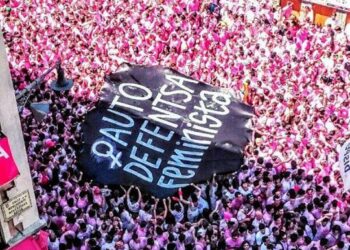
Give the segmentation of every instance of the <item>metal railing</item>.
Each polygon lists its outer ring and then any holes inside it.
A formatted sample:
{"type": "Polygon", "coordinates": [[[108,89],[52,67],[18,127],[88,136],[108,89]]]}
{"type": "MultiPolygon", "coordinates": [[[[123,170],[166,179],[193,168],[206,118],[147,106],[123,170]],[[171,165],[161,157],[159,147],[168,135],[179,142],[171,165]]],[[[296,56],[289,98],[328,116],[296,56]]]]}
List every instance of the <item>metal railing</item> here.
{"type": "Polygon", "coordinates": [[[48,69],[40,76],[27,86],[20,92],[16,95],[16,98],[18,106],[19,112],[21,113],[28,100],[30,96],[30,92],[34,89],[38,87],[44,80],[46,76],[52,72],[56,67],[56,65],[55,65],[48,69]]]}

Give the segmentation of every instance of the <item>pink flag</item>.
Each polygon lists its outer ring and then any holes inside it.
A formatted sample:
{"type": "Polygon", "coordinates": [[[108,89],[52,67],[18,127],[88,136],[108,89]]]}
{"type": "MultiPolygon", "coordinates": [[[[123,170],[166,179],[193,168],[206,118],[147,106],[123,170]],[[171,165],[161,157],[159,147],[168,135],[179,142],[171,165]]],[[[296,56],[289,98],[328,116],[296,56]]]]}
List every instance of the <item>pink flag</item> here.
{"type": "Polygon", "coordinates": [[[1,171],[0,180],[0,186],[7,184],[19,175],[19,172],[13,158],[8,141],[7,137],[4,137],[0,138],[0,173],[1,171]]]}
{"type": "Polygon", "coordinates": [[[8,249],[11,250],[24,250],[22,249],[31,250],[47,250],[48,248],[48,233],[44,231],[40,231],[37,235],[33,235],[28,237],[16,245],[8,249]]]}

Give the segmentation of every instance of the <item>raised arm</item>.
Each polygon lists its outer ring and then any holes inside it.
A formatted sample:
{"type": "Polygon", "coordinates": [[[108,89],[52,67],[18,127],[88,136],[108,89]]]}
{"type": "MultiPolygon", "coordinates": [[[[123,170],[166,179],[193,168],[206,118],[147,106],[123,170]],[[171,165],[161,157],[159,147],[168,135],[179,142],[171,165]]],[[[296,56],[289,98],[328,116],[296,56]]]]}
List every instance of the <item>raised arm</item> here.
{"type": "Polygon", "coordinates": [[[127,202],[130,202],[130,193],[131,189],[135,186],[131,185],[127,191],[126,194],[127,198],[127,202]]]}
{"type": "Polygon", "coordinates": [[[180,202],[179,203],[180,206],[181,208],[182,213],[184,211],[184,207],[182,203],[180,202]]]}
{"type": "MultiPolygon", "coordinates": [[[[193,228],[195,228],[201,225],[202,223],[202,222],[206,219],[202,218],[197,222],[192,224],[193,228]]],[[[195,230],[194,230],[192,231],[197,231],[195,230]]]]}
{"type": "Polygon", "coordinates": [[[168,209],[171,213],[173,211],[171,207],[171,198],[169,197],[167,198],[168,202],[168,209]]]}
{"type": "Polygon", "coordinates": [[[156,212],[159,200],[160,199],[155,199],[155,203],[153,211],[153,216],[155,220],[157,216],[157,213],[156,212]]]}
{"type": "Polygon", "coordinates": [[[126,189],[122,186],[119,187],[123,190],[124,194],[122,197],[123,199],[125,197],[127,193],[126,189]]]}
{"type": "Polygon", "coordinates": [[[290,157],[283,161],[281,161],[281,164],[284,164],[290,162],[293,158],[293,156],[290,156],[290,157]]]}
{"type": "Polygon", "coordinates": [[[140,203],[142,198],[142,195],[140,190],[139,187],[136,187],[136,188],[138,195],[138,199],[137,203],[140,203]]]}
{"type": "Polygon", "coordinates": [[[193,187],[199,192],[198,197],[200,197],[202,192],[201,188],[200,188],[193,183],[191,183],[192,188],[193,187]]]}
{"type": "Polygon", "coordinates": [[[332,213],[328,213],[326,214],[317,220],[316,219],[316,224],[319,225],[321,224],[322,220],[326,219],[327,218],[332,219],[330,218],[334,215],[332,213]]]}
{"type": "Polygon", "coordinates": [[[221,200],[217,200],[216,203],[216,205],[213,211],[210,213],[209,217],[211,220],[213,215],[216,211],[217,213],[219,209],[219,207],[221,204],[221,200]]]}
{"type": "Polygon", "coordinates": [[[184,199],[183,200],[182,188],[179,188],[179,192],[177,193],[179,193],[180,201],[181,202],[187,205],[190,205],[190,202],[184,199]]]}
{"type": "Polygon", "coordinates": [[[216,179],[216,173],[214,173],[212,179],[212,184],[215,185],[217,184],[216,179]]]}
{"type": "Polygon", "coordinates": [[[163,204],[165,209],[163,217],[165,219],[167,217],[168,211],[168,207],[166,201],[166,199],[163,199],[163,204]]]}

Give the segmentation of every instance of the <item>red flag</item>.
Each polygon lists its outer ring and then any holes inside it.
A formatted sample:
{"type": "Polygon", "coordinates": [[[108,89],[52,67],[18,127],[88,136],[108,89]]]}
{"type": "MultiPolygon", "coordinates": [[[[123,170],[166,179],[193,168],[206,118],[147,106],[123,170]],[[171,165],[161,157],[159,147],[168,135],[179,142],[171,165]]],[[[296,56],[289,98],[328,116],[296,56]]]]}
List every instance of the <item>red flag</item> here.
{"type": "Polygon", "coordinates": [[[19,175],[19,172],[15,162],[14,161],[9,145],[7,137],[4,137],[0,138],[0,186],[7,184],[19,175]]]}

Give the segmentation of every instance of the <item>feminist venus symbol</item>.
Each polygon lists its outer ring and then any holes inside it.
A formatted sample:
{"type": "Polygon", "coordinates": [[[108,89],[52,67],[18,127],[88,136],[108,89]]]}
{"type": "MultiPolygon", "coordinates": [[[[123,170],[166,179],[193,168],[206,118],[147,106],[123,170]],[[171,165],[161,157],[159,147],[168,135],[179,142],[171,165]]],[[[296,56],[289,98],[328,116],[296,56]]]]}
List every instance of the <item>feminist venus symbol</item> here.
{"type": "Polygon", "coordinates": [[[113,155],[113,151],[114,151],[112,146],[110,143],[103,141],[99,141],[95,143],[94,143],[92,147],[92,150],[94,154],[100,157],[109,158],[111,158],[112,161],[109,168],[112,169],[116,169],[116,164],[117,166],[117,167],[121,167],[122,165],[120,161],[121,155],[122,157],[122,152],[120,152],[116,155],[113,155]],[[101,152],[97,150],[97,147],[102,144],[109,148],[105,152],[101,152]]]}

